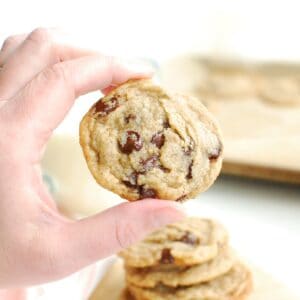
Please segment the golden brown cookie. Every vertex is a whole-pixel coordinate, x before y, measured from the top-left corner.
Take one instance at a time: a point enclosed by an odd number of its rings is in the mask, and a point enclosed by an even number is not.
[[[119,255],[124,258],[126,266],[145,268],[146,267],[155,266],[159,264],[173,266],[188,266],[198,264],[209,261],[217,256],[220,249],[226,245],[228,240],[228,236],[224,227],[213,220],[191,217],[177,223],[171,224],[156,231],[149,235],[141,242],[127,249],[123,250]]]
[[[165,265],[146,268],[138,268],[126,267],[126,278],[128,283],[136,286],[148,288],[154,288],[160,284],[171,287],[188,286],[197,284],[209,281],[226,273],[232,268],[235,261],[235,257],[230,248],[226,247],[221,250],[217,257],[207,262],[193,266],[187,267],[170,267]]]
[[[200,102],[191,97],[168,93],[160,87],[155,85],[149,80],[132,80],[118,87],[96,103],[83,118],[80,127],[80,141],[89,169],[98,183],[124,198],[132,201],[147,198],[155,198],[181,201],[195,196],[206,189],[213,183],[220,171],[222,158],[222,144],[219,130],[212,116]]]
[[[162,285],[152,289],[141,288],[133,285],[128,285],[127,288],[134,298],[136,300],[173,300],[177,299],[184,300],[196,300],[200,299],[211,300],[241,300],[246,298],[252,288],[252,276],[248,269],[242,264],[238,263],[226,274],[211,281],[187,287],[172,288]]]
[[[127,288],[125,288],[122,292],[120,296],[119,300],[136,300],[136,298],[131,294]]]

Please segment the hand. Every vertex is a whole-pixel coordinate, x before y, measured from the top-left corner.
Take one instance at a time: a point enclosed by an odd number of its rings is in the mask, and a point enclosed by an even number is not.
[[[183,215],[171,201],[145,200],[133,203],[125,203],[89,218],[78,221],[70,220],[57,211],[55,203],[43,184],[39,165],[46,143],[52,132],[64,118],[78,96],[94,90],[106,90],[131,78],[151,76],[151,72],[125,64],[120,60],[55,42],[55,32],[51,30],[38,29],[27,35],[14,36],[6,40],[0,52],[0,225],[0,288],[32,285],[59,279],[120,250],[139,240],[156,228],[181,219]]]

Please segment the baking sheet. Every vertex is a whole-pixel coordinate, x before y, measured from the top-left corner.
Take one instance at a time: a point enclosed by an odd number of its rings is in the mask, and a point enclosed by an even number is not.
[[[246,64],[234,62],[227,62],[190,56],[176,58],[164,64],[162,68],[162,81],[166,87],[179,92],[191,94],[199,98],[215,116],[219,122],[223,133],[225,144],[223,173],[291,183],[300,185],[300,67],[286,64]],[[284,93],[280,98],[279,93]],[[219,91],[214,93],[214,89]]]

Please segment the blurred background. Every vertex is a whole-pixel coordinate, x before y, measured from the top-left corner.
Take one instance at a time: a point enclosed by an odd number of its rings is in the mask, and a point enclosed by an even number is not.
[[[250,261],[270,273],[279,281],[300,294],[298,271],[300,267],[300,95],[300,35],[299,1],[249,1],[234,0],[136,1],[57,1],[10,1],[2,2],[0,24],[0,41],[13,34],[28,32],[37,27],[59,27],[68,34],[67,39],[83,47],[96,49],[102,52],[131,59],[135,58],[144,59],[157,69],[156,77],[164,85],[176,90],[198,96],[219,120],[225,139],[225,162],[223,172],[212,188],[196,200],[200,211],[209,213],[221,220],[229,227],[235,245]],[[93,102],[100,97],[100,93],[93,93],[80,98],[66,119],[56,131],[48,146],[43,162],[45,180],[62,209],[67,214],[76,217],[81,217],[95,213],[120,201],[117,197],[96,185],[87,169],[78,144],[78,127],[80,119]]]

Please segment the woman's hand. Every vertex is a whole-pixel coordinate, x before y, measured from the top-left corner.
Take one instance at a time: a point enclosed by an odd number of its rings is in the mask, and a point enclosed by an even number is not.
[[[0,52],[0,288],[6,288],[31,285],[58,279],[76,271],[137,241],[156,228],[180,219],[184,216],[171,201],[145,200],[134,203],[125,203],[94,216],[80,221],[70,220],[59,213],[53,200],[43,184],[39,165],[46,143],[52,132],[64,118],[78,96],[96,90],[104,90],[132,78],[151,76],[151,71],[126,64],[117,59],[56,42],[54,30],[36,29],[31,34],[10,37],[4,43]]]

